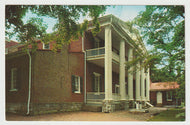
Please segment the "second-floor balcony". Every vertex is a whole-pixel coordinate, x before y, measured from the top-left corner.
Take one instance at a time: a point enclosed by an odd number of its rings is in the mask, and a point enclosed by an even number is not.
[[[105,57],[105,47],[102,47],[98,48],[90,49],[86,50],[87,60],[91,60],[102,59]],[[115,62],[119,63],[119,56],[116,52],[112,51],[112,58]]]
[[[100,58],[104,58],[105,52],[105,47],[99,47],[101,48],[97,48],[86,50],[87,60],[90,60]]]

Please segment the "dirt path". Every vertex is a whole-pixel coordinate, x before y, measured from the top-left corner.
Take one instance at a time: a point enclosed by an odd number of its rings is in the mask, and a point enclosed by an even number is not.
[[[6,120],[9,121],[145,121],[151,117],[151,113],[131,113],[128,111],[119,111],[111,113],[93,112],[86,112],[80,111],[82,112],[67,112],[63,113],[49,114],[34,116],[25,116],[13,114],[7,114],[6,116]]]

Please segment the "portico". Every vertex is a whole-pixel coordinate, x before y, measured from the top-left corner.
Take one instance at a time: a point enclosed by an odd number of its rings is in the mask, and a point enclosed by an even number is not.
[[[134,42],[132,34],[130,34],[125,25],[125,23],[120,20],[112,15],[110,15],[100,18],[100,19],[101,32],[94,36],[97,40],[98,38],[101,43],[102,41],[102,45],[96,48],[92,48],[86,49],[87,57],[86,56],[87,63],[100,67],[105,72],[98,73],[102,76],[104,87],[101,92],[100,91],[98,95],[95,91],[94,93],[87,90],[87,104],[89,99],[91,100],[95,99],[98,104],[102,104],[102,112],[112,112],[118,108],[122,109],[137,108],[134,104],[139,104],[140,102],[144,102],[149,101],[149,71],[145,74],[144,68],[142,66],[142,62],[139,61],[136,65],[141,69],[134,72],[135,68],[131,66],[128,70],[125,64],[129,61],[131,61],[135,58],[134,53],[138,48],[134,48],[133,43]],[[113,78],[113,74],[119,75],[117,79]],[[86,73],[90,75],[90,72]],[[91,83],[87,83],[87,85]],[[96,98],[98,98],[98,102],[97,100]]]

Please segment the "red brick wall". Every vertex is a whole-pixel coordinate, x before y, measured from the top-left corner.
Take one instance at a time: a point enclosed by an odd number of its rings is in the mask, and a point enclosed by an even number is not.
[[[79,38],[79,39],[75,41],[71,41],[71,43],[69,45],[69,52],[82,52],[82,37]]]
[[[174,94],[173,97],[172,101],[167,101],[166,91],[162,91],[162,105],[175,105],[176,103],[175,92],[172,93]],[[156,105],[157,103],[157,91],[151,91],[150,94],[150,100],[151,104]],[[178,100],[178,104],[180,104],[180,100]]]
[[[157,92],[155,91],[150,91],[150,103],[154,105],[158,104],[157,103],[157,94],[156,96]]]
[[[91,49],[94,47],[93,43],[94,45],[94,40],[92,35],[93,34],[89,32],[85,32],[84,37],[84,50]]]
[[[43,49],[43,43],[41,41],[37,41],[38,50],[46,50],[48,49]],[[54,46],[54,44],[57,42],[54,41],[49,43],[50,47],[51,48],[47,50],[52,50]],[[18,47],[18,50],[22,50],[24,47],[25,46],[22,46]],[[29,44],[29,48],[32,48],[31,44],[30,46]]]
[[[22,56],[20,56],[12,58],[9,59],[7,55],[6,57],[6,103],[26,103],[28,98],[28,61],[29,63],[27,54]],[[18,89],[18,91],[10,91],[11,83],[11,68],[17,68],[17,72],[18,82],[17,82],[19,86]]]
[[[84,71],[83,73],[84,67],[84,57],[83,53],[69,53],[68,50],[68,46],[65,46],[62,50],[61,52],[55,53],[51,51],[38,51],[36,52],[35,61],[34,68],[35,66],[34,75],[34,90],[33,101],[35,103],[50,103],[71,102],[83,102],[83,93],[79,94],[72,93],[71,82],[71,75],[77,75],[82,77],[83,79],[83,84],[84,82]],[[83,91],[84,93],[84,88]]]

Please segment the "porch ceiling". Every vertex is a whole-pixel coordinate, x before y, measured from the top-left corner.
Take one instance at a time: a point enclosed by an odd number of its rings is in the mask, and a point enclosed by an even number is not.
[[[91,63],[92,63],[103,68],[105,67],[104,62],[104,58],[100,59],[90,60],[87,61]],[[119,75],[119,64],[112,61],[112,71],[118,73]],[[128,76],[127,71],[126,69],[125,72],[126,78]]]

